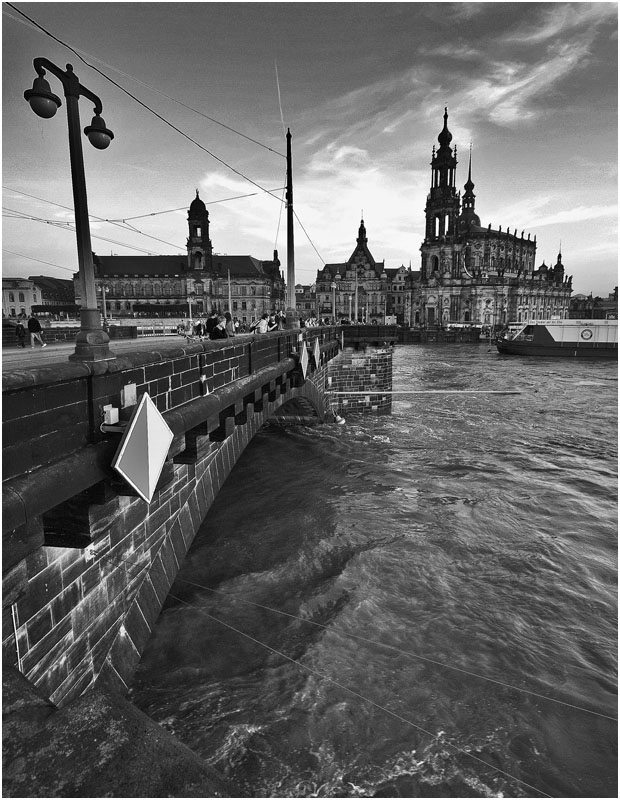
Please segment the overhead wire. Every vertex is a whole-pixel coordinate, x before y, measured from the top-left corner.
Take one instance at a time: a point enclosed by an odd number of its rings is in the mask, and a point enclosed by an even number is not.
[[[204,118],[275,154],[285,158],[283,154],[263,143],[249,136],[227,124],[220,121],[204,113],[193,107],[132,75],[123,71],[92,54],[78,48],[74,48],[73,53],[83,55],[97,62],[119,74],[172,101],[182,106]],[[26,17],[27,21],[17,18],[3,10],[4,15],[17,22],[50,35],[48,32]],[[6,4],[17,10],[10,2]],[[60,43],[63,44],[60,40],[56,40]]]
[[[284,194],[281,198],[274,194],[274,190],[268,190],[217,156],[183,131],[174,125],[161,115],[94,65],[90,63],[82,56],[80,51],[60,39],[15,6],[9,2],[4,3],[11,8],[37,29],[58,43],[72,52],[87,66],[95,71],[160,120],[209,155],[235,173],[255,186],[263,192],[277,199],[281,205],[276,238],[276,246],[281,220],[281,213],[284,202]],[[164,96],[226,128],[281,156],[282,154],[228,126],[161,92]],[[295,211],[294,214],[308,241],[323,264],[326,264],[324,260]],[[160,91],[107,64],[106,66],[155,91]],[[284,121],[281,103],[281,96],[276,61],[276,73],[280,110],[282,122],[284,129]]]
[[[30,260],[44,264],[59,269],[63,270],[68,271],[74,274],[77,272],[77,269],[64,267],[39,259],[9,250],[5,248],[2,248],[2,252],[10,253],[10,254]]]
[[[3,207],[3,210],[10,212],[10,218],[29,220],[38,222],[72,232],[77,232],[73,222],[63,222],[56,220],[49,220],[37,217]],[[129,245],[123,242],[99,235],[95,234],[91,232],[91,238],[96,239],[110,243],[148,255],[153,255],[152,251],[147,250],[136,246]]]
[[[55,41],[72,52],[87,66],[92,69],[156,117],[165,124],[240,177],[254,185],[262,191],[280,202],[280,198],[234,167],[205,147],[172,123],[106,74],[97,67],[87,61],[75,48],[63,41],[8,1],[7,5]]]
[[[126,220],[120,221],[103,218],[89,212],[89,218],[117,226],[124,230],[129,230],[133,233],[136,233],[145,237],[151,239],[178,249],[182,249],[181,246],[166,241],[159,238],[143,232],[132,226],[125,227],[123,224]],[[12,189],[8,187],[3,186],[4,189],[36,200],[51,205],[70,211],[74,214],[74,209],[65,205],[28,194],[19,190]]]

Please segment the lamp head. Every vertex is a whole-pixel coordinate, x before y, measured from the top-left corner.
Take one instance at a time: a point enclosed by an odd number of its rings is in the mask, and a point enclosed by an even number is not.
[[[95,114],[91,122],[91,125],[86,127],[84,131],[92,145],[98,149],[106,149],[114,137],[112,131],[106,128],[104,119],[99,114]]]
[[[51,92],[51,88],[45,77],[39,76],[34,79],[33,88],[24,92],[24,97],[29,103],[33,111],[39,116],[43,118],[50,118],[54,116],[57,110],[62,104],[60,99]]]

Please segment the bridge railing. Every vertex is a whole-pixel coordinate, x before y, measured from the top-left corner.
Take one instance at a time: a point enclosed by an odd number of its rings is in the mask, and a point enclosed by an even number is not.
[[[109,465],[116,445],[100,431],[104,405],[120,408],[121,419],[130,417],[134,405],[123,407],[122,398],[130,394],[136,402],[146,391],[164,417],[169,416],[176,437],[170,452],[177,454],[184,450],[184,431],[210,418],[213,425],[219,426],[218,415],[222,410],[214,399],[218,396],[223,403],[222,390],[241,381],[239,391],[247,390],[246,395],[257,390],[249,380],[258,375],[258,389],[264,385],[270,391],[278,375],[292,371],[303,339],[311,352],[316,338],[333,356],[338,350],[337,329],[328,327],[277,332],[263,335],[243,335],[224,341],[182,342],[162,342],[157,349],[124,353],[113,361],[88,365],[66,362],[3,373],[3,507],[5,532],[23,524],[46,508],[52,508],[76,490],[80,491],[110,475]],[[234,393],[232,389],[226,401],[234,406]]]

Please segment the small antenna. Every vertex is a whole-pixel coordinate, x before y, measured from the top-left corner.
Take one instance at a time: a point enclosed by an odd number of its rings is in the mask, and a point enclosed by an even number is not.
[[[277,64],[277,60],[274,61],[275,67],[277,88],[279,107],[283,129],[284,134],[286,135],[286,127],[284,121],[282,107],[280,87],[279,80]]]

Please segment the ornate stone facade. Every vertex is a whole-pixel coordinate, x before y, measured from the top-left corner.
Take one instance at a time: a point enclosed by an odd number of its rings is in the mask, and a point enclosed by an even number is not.
[[[448,113],[446,108],[444,115],[444,125],[438,137],[439,149],[433,147],[431,185],[427,198],[425,236],[421,249],[421,272],[413,291],[412,324],[424,326],[444,326],[456,323],[496,327],[502,327],[508,323],[553,317],[567,318],[573,277],[566,277],[560,254],[555,265],[549,268],[545,263],[535,269],[536,241],[522,231],[482,226],[475,210],[474,184],[471,178],[471,153],[468,177],[462,198],[456,187],[457,148],[449,146],[453,138],[447,126]]]
[[[363,218],[359,228],[356,248],[345,263],[327,264],[317,272],[316,284],[317,308],[318,316],[332,318],[335,298],[336,320],[347,319],[354,321],[383,323],[387,317],[396,316],[399,323],[409,322],[411,289],[414,274],[403,266],[397,269],[386,269],[384,261],[376,262],[369,249]]]
[[[228,310],[242,322],[250,322],[252,318],[284,306],[284,283],[276,250],[272,261],[263,261],[248,255],[219,255],[213,252],[209,227],[209,214],[197,191],[188,211],[188,224],[187,253],[169,256],[94,256],[95,278],[102,311],[106,317],[157,317],[180,318],[188,316],[191,307],[191,317],[201,317],[214,310],[220,313]],[[76,303],[80,302],[80,284],[75,275]]]

